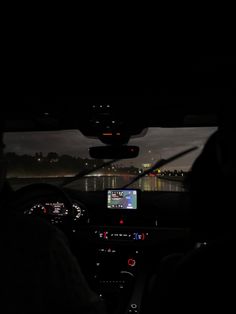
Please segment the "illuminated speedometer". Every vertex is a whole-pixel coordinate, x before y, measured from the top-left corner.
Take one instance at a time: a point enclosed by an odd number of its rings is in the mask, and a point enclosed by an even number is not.
[[[72,209],[73,207],[73,211],[74,221],[77,221],[78,220],[85,215],[85,209],[77,202],[73,202]]]

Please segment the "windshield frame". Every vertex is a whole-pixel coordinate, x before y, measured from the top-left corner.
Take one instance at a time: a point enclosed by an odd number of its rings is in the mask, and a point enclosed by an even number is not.
[[[178,136],[178,149],[178,154],[181,150],[179,148],[185,148],[190,142],[195,145],[197,136],[194,140],[190,140],[192,134],[196,131],[205,130],[205,137],[201,133],[200,140],[200,145],[199,154],[207,139],[217,128],[215,127],[204,127],[198,128],[149,128],[144,137],[133,139],[130,142],[141,147],[140,152],[145,155],[131,160],[99,160],[95,166],[88,158],[88,149],[90,145],[94,146],[95,142],[101,144],[98,140],[88,138],[83,135],[78,130],[74,130],[39,132],[12,132],[4,135],[4,139],[6,146],[5,153],[8,155],[13,152],[14,145],[18,150],[24,148],[24,145],[31,144],[30,139],[26,140],[28,136],[32,137],[37,134],[37,136],[43,135],[43,140],[33,140],[34,143],[42,144],[49,134],[53,140],[58,139],[61,148],[67,142],[67,147],[77,149],[77,147],[83,146],[84,151],[87,151],[87,157],[83,159],[85,167],[71,174],[66,174],[62,176],[63,180],[59,185],[74,189],[79,180],[84,179],[84,190],[89,191],[90,184],[85,182],[97,176],[97,181],[101,180],[102,176],[102,171],[105,171],[104,176],[111,178],[119,174],[120,169],[126,171],[126,177],[123,183],[118,185],[118,181],[110,182],[110,179],[107,181],[110,186],[105,187],[105,184],[94,184],[93,190],[97,190],[107,188],[119,188],[129,186],[131,181],[136,178],[156,174],[154,167],[158,160],[169,160],[173,155],[167,148],[167,140],[176,134],[180,134],[184,129],[187,135],[187,140],[182,136]],[[25,171],[26,175],[7,176],[11,183],[14,180],[19,181],[21,179],[27,181],[27,177],[29,183],[33,183],[33,177],[27,176],[27,171]],[[163,142],[166,146],[162,149],[168,152],[167,158],[154,159],[154,155],[160,157],[164,156],[160,148]],[[135,162],[140,162],[141,158],[149,158],[148,162],[142,164],[144,168],[136,167]],[[167,170],[162,166],[163,170],[157,163],[157,170],[162,174]],[[186,170],[175,171],[175,175],[185,175]],[[56,157],[61,155],[54,156],[55,160],[51,160],[51,168],[55,168],[56,162]],[[38,160],[45,155],[44,151],[40,156],[40,147],[37,153]],[[146,184],[137,187],[145,190],[153,190],[153,188],[147,189]],[[52,178],[51,182],[58,184],[50,174],[48,178]],[[23,159],[27,155],[22,152],[19,156]],[[43,175],[34,177],[43,181]],[[156,147],[159,149],[156,153],[151,151]],[[20,146],[21,139],[25,144]],[[60,143],[61,135],[64,142]],[[10,150],[8,145],[10,136]],[[61,177],[56,174],[55,179]],[[172,137],[172,143],[176,144]],[[168,134],[164,137],[165,132]],[[182,191],[182,187],[178,190]],[[143,178],[144,181],[148,179]],[[40,160],[37,162],[40,164]]]

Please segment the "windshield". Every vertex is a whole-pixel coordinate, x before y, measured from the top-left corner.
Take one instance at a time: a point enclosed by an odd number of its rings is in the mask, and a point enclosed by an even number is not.
[[[136,145],[140,147],[140,153],[138,157],[133,159],[123,159],[93,171],[83,177],[68,184],[69,188],[87,191],[103,190],[107,188],[119,188],[127,184],[136,176],[151,167],[160,159],[167,159],[193,146],[198,146],[198,149],[168,164],[162,168],[150,173],[134,183],[129,187],[138,188],[144,191],[185,191],[184,180],[194,161],[201,151],[207,139],[217,128],[213,127],[197,128],[149,128],[146,135],[142,137],[131,139],[129,145]],[[94,170],[103,164],[107,160],[97,160],[89,157],[89,147],[102,145],[100,141],[95,139],[91,139],[84,136],[77,130],[67,130],[65,131],[35,132],[16,132],[6,133],[4,137],[5,146],[5,155],[7,160],[8,170],[8,179],[13,188],[16,189],[31,183],[42,182],[46,182],[56,184],[61,184],[67,178],[71,178],[82,171],[89,170]]]

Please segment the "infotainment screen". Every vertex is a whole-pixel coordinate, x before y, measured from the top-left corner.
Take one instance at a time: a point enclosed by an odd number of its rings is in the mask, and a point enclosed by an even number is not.
[[[134,210],[138,208],[138,198],[139,190],[131,189],[111,189],[107,190],[107,208],[116,209],[127,209]]]

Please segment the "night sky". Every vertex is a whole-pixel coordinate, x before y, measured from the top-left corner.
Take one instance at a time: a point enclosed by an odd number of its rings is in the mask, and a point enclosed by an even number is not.
[[[173,129],[163,128],[149,128],[147,134],[143,137],[130,140],[129,144],[137,145],[140,146],[140,156],[134,159],[124,160],[117,163],[123,166],[132,165],[137,167],[141,167],[143,163],[153,163],[162,158],[168,158],[177,153],[194,146],[198,146],[199,149],[169,164],[166,168],[169,169],[181,169],[185,171],[189,170],[194,160],[200,152],[207,138],[217,129],[213,127],[206,127],[204,128],[177,128]],[[5,152],[14,152],[20,155],[26,154],[33,155],[37,152],[41,152],[45,155],[49,152],[56,152],[60,155],[66,154],[81,158],[89,157],[88,152],[88,148],[91,146],[98,146],[103,144],[99,140],[86,138],[78,130],[68,130],[66,131],[41,132],[13,133],[9,133],[5,134],[4,141],[6,145]]]

